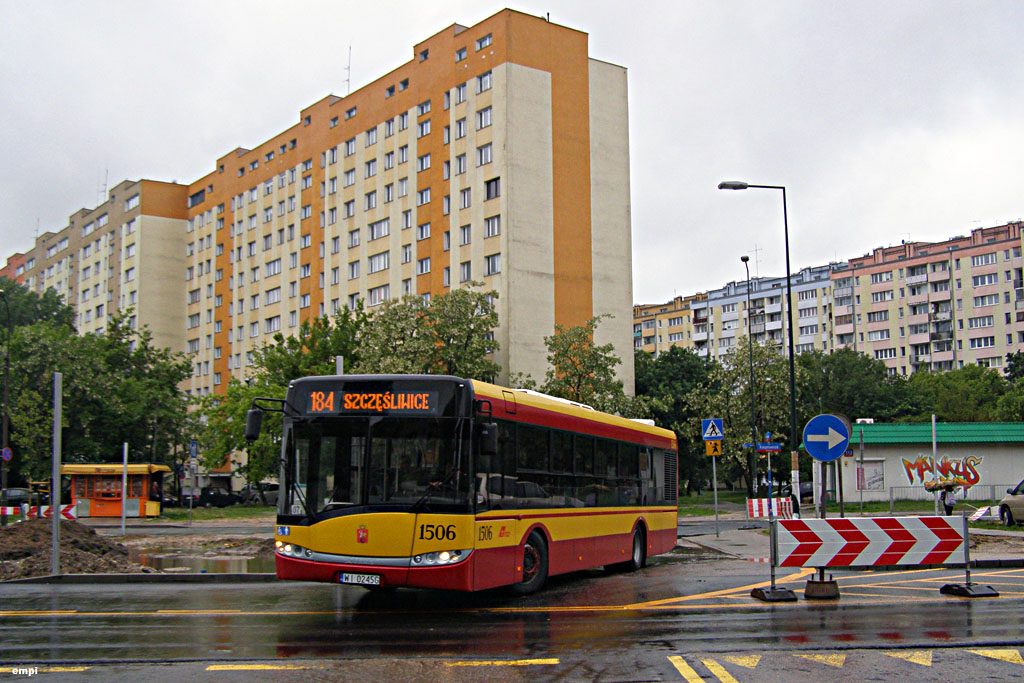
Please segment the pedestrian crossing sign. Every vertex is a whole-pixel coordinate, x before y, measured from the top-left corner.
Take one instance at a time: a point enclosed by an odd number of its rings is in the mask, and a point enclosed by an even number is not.
[[[702,419],[702,438],[706,441],[723,439],[724,435],[721,418],[710,418],[708,419]]]

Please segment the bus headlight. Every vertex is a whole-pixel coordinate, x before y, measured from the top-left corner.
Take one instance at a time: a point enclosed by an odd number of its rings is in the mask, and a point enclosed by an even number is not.
[[[277,550],[280,554],[295,557],[300,557],[304,556],[308,558],[312,556],[312,551],[303,547],[296,545],[277,541],[275,544]]]
[[[434,552],[417,555],[412,558],[412,566],[432,566],[449,565],[457,563],[463,560],[468,555],[468,550],[453,550],[447,551]]]

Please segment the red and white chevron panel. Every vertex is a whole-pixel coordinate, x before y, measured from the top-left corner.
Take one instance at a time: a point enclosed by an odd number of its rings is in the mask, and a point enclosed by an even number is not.
[[[49,518],[51,514],[50,506],[32,506],[28,508],[27,515],[28,519],[34,519],[40,515],[44,517]],[[73,520],[77,518],[76,505],[61,505],[59,511],[63,518]],[[20,520],[21,511],[20,507],[14,506],[9,506],[5,508],[0,508],[0,512],[4,512],[9,516],[17,516]]]
[[[901,517],[879,518],[780,520],[777,529],[778,567],[828,567],[939,564],[961,560],[963,556],[964,530],[962,517]]]
[[[766,518],[769,516],[768,505],[768,498],[759,498],[755,499],[747,499],[747,514],[749,519]],[[793,513],[792,498],[772,498],[774,507],[774,515],[781,519],[793,519]]]

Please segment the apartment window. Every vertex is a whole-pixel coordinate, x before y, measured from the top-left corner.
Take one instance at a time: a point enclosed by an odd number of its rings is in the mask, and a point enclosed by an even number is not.
[[[351,138],[345,141],[344,146],[344,156],[350,156],[355,154],[356,148],[356,142],[355,138]]]
[[[460,245],[465,245],[470,244],[471,240],[471,225],[465,225],[460,227]]]
[[[194,328],[199,326],[200,322],[200,313],[195,313],[188,316],[188,320],[187,325],[189,329]]]
[[[412,227],[412,210],[405,210],[402,214],[402,229],[408,229]]]
[[[417,192],[417,206],[421,206],[427,204],[431,201],[431,193],[430,188],[426,188]]]
[[[442,275],[443,275],[443,287],[449,287],[451,283],[450,271],[450,267],[444,267]]]
[[[135,256],[135,244],[133,243],[125,246],[125,258],[130,258]]]
[[[377,142],[377,128],[373,127],[365,132],[365,141],[364,146],[369,147]]]
[[[991,294],[989,295],[973,297],[973,304],[975,308],[995,305],[999,304],[999,294]]]
[[[360,229],[356,229],[349,232],[348,247],[351,248],[359,246],[360,242]]]
[[[402,197],[407,196],[408,192],[408,178],[402,178],[398,180],[398,197]]]
[[[458,104],[465,102],[467,95],[467,87],[466,83],[462,83],[454,88],[455,98],[455,103]]]
[[[471,261],[466,261],[461,263],[460,264],[460,282],[466,282],[472,279],[472,274]]]
[[[982,316],[969,318],[968,323],[969,329],[972,329],[988,327],[992,327],[994,323],[994,316]]]
[[[370,256],[368,262],[368,272],[372,274],[378,272],[388,269],[390,264],[390,259],[389,252],[386,251]]]
[[[421,116],[430,112],[431,110],[431,101],[427,99],[427,101],[420,103],[417,108],[417,114]]]
[[[420,172],[430,168],[431,166],[431,157],[430,152],[426,154],[422,155],[417,158],[417,171]]]
[[[265,319],[265,326],[264,324],[265,333],[271,333],[279,331],[281,328],[281,317],[278,315]]]
[[[394,133],[394,119],[390,119],[384,122],[385,133],[385,137],[391,137]]]
[[[124,204],[124,210],[127,211],[131,210],[139,206],[139,194],[135,194],[127,199]]]
[[[477,87],[476,92],[481,93],[488,90],[492,87],[492,75],[491,71],[488,71],[477,77]]]
[[[135,268],[128,268],[125,272],[124,282],[128,282],[133,281],[135,276]]]
[[[301,235],[300,240],[300,248],[305,248],[311,246],[311,234],[306,234]]]
[[[373,306],[378,305],[388,300],[389,296],[389,285],[383,285],[383,286],[372,288],[368,291],[368,305]]]
[[[403,296],[412,294],[412,279],[404,279],[402,282],[402,294]]]
[[[386,203],[392,202],[394,198],[394,183],[389,183],[384,186],[383,191],[383,202]]]
[[[343,205],[343,218],[350,218],[354,216],[355,212],[355,200],[347,200]]]
[[[455,138],[458,139],[465,137],[467,130],[467,124],[465,118],[460,118],[455,123]]]
[[[455,62],[459,62],[467,58],[467,49],[464,47],[455,51]]]
[[[335,224],[337,221],[337,209],[332,207],[328,210],[327,214],[328,218],[328,224],[331,225]]]
[[[426,274],[430,272],[430,257],[426,257],[418,260],[417,263],[417,274],[419,275]]]
[[[476,50],[478,51],[484,49],[492,44],[492,35],[490,33],[476,40]]]
[[[300,267],[300,275],[299,273],[300,278],[305,278],[311,275],[311,264],[302,264]]]
[[[369,178],[375,176],[377,171],[377,159],[372,159],[365,162],[364,167],[364,177]]]
[[[488,276],[500,273],[501,267],[501,262],[500,253],[491,255],[485,257],[484,268],[484,274]]]
[[[500,178],[495,178],[485,182],[485,200],[489,200],[500,196]]]
[[[406,163],[408,160],[408,145],[403,145],[398,148],[398,164]]]
[[[995,346],[995,336],[988,336],[990,337],[970,338],[970,348],[973,349],[987,348]]]
[[[411,243],[406,245],[402,245],[401,250],[401,260],[402,264],[411,262],[413,257],[413,251]]]
[[[443,163],[443,180],[449,180],[451,173],[451,164],[450,160],[445,160]]]
[[[488,143],[477,148],[477,166],[480,166],[488,164],[492,162],[492,143]]]
[[[312,212],[311,206],[312,205],[308,204],[303,206],[300,212],[300,219],[306,219],[310,217]]]
[[[394,167],[394,151],[385,153],[384,158],[383,166],[384,170],[388,170]]]
[[[422,224],[417,227],[417,240],[421,240],[426,239],[430,237],[431,225],[428,221],[427,223]]]
[[[265,269],[265,274],[267,277],[281,273],[282,266],[281,259],[279,258],[271,261],[266,264]]]
[[[271,222],[273,218],[273,207],[265,207],[263,215],[263,223]]]
[[[353,118],[357,113],[357,107],[352,107],[345,111],[345,119],[347,120]]]
[[[455,175],[459,175],[465,173],[467,168],[466,161],[466,154],[460,154],[455,157]]]
[[[369,242],[383,237],[389,234],[389,219],[387,218],[368,224]]]
[[[376,191],[372,191],[364,194],[364,210],[370,210],[375,208],[377,203],[376,195]]]
[[[284,216],[286,209],[286,201],[282,200],[278,202],[278,209],[277,216]]]
[[[281,287],[276,287],[266,291],[265,296],[265,304],[269,305],[280,302],[281,298]]]
[[[460,191],[460,208],[463,209],[469,208],[471,205],[471,188],[465,188]]]
[[[339,117],[335,116],[336,117],[331,118],[329,122],[329,128],[333,128],[337,126],[339,121]]]
[[[451,243],[450,235],[450,231],[446,230],[443,234],[443,251],[449,251]]]
[[[997,251],[985,254],[977,255],[972,257],[972,266],[977,266],[993,264],[997,263]]]
[[[354,185],[356,178],[355,169],[348,169],[343,174],[343,186],[348,187]]]
[[[977,287],[989,285],[998,284],[998,273],[990,273],[988,274],[980,275],[972,277],[972,283],[974,287]]]
[[[402,112],[398,117],[398,127],[399,131],[405,130],[408,126],[408,112]]]
[[[476,117],[478,130],[490,126],[492,122],[492,108],[489,106],[478,111]]]
[[[417,137],[423,137],[427,135],[431,132],[431,119],[426,119],[428,120],[423,121],[418,124],[418,132]]]

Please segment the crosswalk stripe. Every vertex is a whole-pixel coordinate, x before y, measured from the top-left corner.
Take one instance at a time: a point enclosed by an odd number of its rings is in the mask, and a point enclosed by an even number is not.
[[[925,666],[932,666],[932,651],[889,651],[884,653],[888,656],[900,659],[917,664]]]
[[[796,656],[812,661],[839,668],[843,666],[845,661],[846,655],[844,654],[826,655],[812,654],[797,654]]]
[[[967,651],[985,657],[1016,664],[1024,664],[1024,660],[1017,649],[974,649]]]
[[[705,659],[701,661],[707,669],[723,683],[738,683],[738,681],[726,671],[724,667],[713,659]]]
[[[729,662],[743,667],[752,669],[756,667],[761,659],[761,655],[748,655],[746,656],[726,656],[722,658]]]
[[[703,679],[695,671],[681,656],[676,655],[672,656],[668,656],[668,659],[688,683],[704,683]]]

